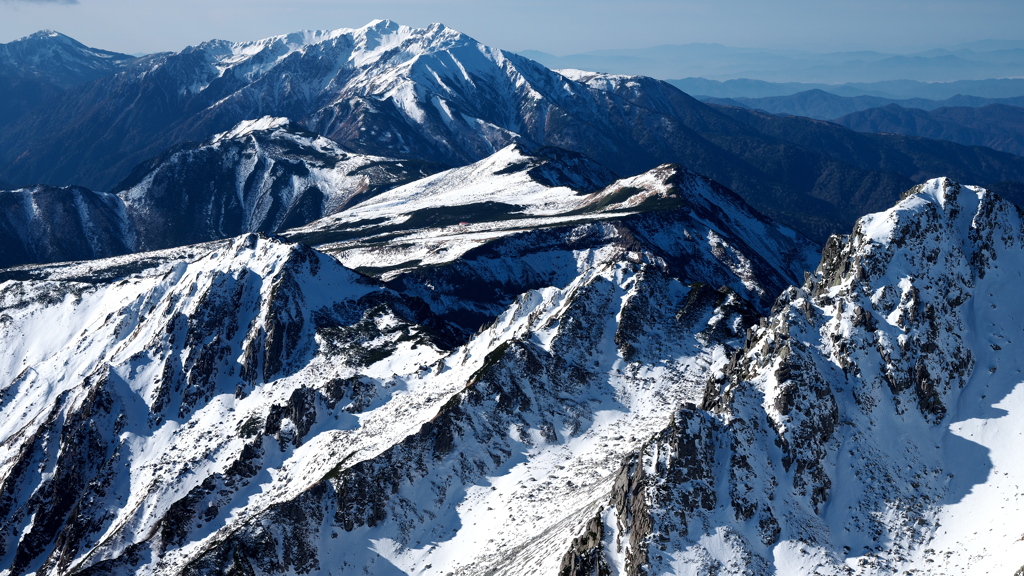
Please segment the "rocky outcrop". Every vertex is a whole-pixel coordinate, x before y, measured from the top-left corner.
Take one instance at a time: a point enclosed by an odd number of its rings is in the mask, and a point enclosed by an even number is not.
[[[702,406],[682,410],[670,426],[625,463],[617,481],[614,518],[607,521],[628,544],[621,547],[623,565],[651,574],[671,573],[681,561],[691,569],[723,574],[839,574],[924,572],[953,575],[966,564],[933,565],[934,557],[961,558],[964,550],[985,547],[970,534],[946,538],[964,518],[958,507],[968,492],[1006,490],[986,485],[980,469],[1013,467],[992,447],[993,461],[964,465],[964,454],[982,447],[944,439],[964,418],[987,418],[967,406],[1013,388],[1014,377],[997,380],[1000,352],[1014,330],[997,321],[995,309],[1014,316],[1017,308],[997,287],[1024,262],[1023,214],[1017,207],[981,190],[940,179],[915,188],[891,211],[862,218],[851,235],[830,240],[818,270],[799,288],[787,289],[776,302],[770,315],[748,331],[745,344],[709,382]],[[1010,556],[996,554],[986,562],[1003,567]],[[1012,435],[1012,424],[986,421]],[[1013,532],[1000,523],[994,531]]]
[[[585,525],[582,534],[572,540],[569,551],[563,556],[558,572],[558,576],[609,576],[613,573],[604,557],[603,543],[604,539],[604,523],[600,513]]]

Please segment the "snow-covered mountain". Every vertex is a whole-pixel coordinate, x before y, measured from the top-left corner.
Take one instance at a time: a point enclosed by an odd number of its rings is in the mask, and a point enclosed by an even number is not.
[[[894,209],[862,218],[851,235],[832,239],[816,272],[800,287],[785,291],[769,316],[748,333],[745,348],[716,370],[702,401],[679,410],[669,425],[622,465],[608,509],[587,528],[601,537],[579,540],[565,558],[571,574],[590,574],[589,568],[602,563],[616,574],[1014,574],[1024,565],[1024,544],[1020,536],[1022,466],[1018,454],[1024,427],[1021,309],[1015,287],[1024,269],[1024,211],[980,189],[937,178],[910,191]]]
[[[938,178],[911,189],[891,209],[859,219],[850,235],[832,237],[824,248],[751,208],[740,196],[697,172],[713,170],[744,186],[744,194],[818,231],[885,199],[893,182],[943,165],[936,144],[852,136],[831,125],[709,108],[657,80],[577,71],[554,72],[439,25],[418,30],[379,20],[361,29],[301,33],[245,43],[211,41],[176,54],[151,55],[71,90],[50,115],[27,115],[0,137],[17,175],[48,165],[111,180],[137,159],[151,156],[108,194],[77,187],[36,186],[0,192],[0,266],[32,260],[113,258],[0,269],[0,576],[269,574],[856,575],[1011,573],[1024,571],[1019,446],[1024,430],[1024,332],[1016,288],[1024,271],[1024,211],[980,188]],[[1024,174],[1024,164],[977,149],[948,148],[961,164],[986,174]],[[817,149],[849,151],[841,161]],[[76,47],[45,33],[37,40]]]
[[[7,78],[34,79],[62,89],[66,89],[95,79],[114,74],[136,58],[128,55],[88,47],[69,37],[51,30],[43,30],[20,39],[0,45],[0,76]]]
[[[277,233],[340,211],[349,204],[439,170],[439,166],[417,161],[392,159],[348,153],[331,141],[303,130],[284,119],[267,117],[242,123],[201,143],[184,144],[141,164],[111,193],[94,192],[80,187],[37,187],[0,192],[0,239],[6,248],[0,254],[0,266],[91,259],[210,241],[249,232]]]
[[[576,130],[597,118],[589,91],[531,61],[484,45],[441,24],[418,30],[386,21],[376,21],[362,28],[299,33],[243,43],[210,41],[177,53],[146,57],[124,72],[69,97],[68,109],[25,125],[24,129],[48,133],[28,153],[12,159],[12,178],[53,179],[49,174],[79,175],[75,182],[107,188],[117,172],[182,140],[202,140],[245,119],[268,115],[291,118],[355,151],[391,157],[424,159],[458,165],[484,158],[520,136],[557,145],[546,137],[548,123],[556,122],[561,130]],[[45,174],[28,166],[57,139],[92,142],[85,156]],[[56,117],[65,114],[87,121],[77,126],[57,126]],[[602,138],[606,148],[629,152],[609,133]],[[96,116],[105,116],[102,132],[89,129]],[[12,144],[28,134],[11,134],[3,140]],[[581,104],[587,108],[583,117],[571,110]],[[116,116],[97,113],[97,109],[117,112]],[[568,109],[558,103],[579,102]],[[144,117],[144,130],[136,125]]]
[[[757,300],[776,287],[796,280],[813,244],[749,211],[734,194],[671,165],[587,194],[585,179],[569,179],[582,189],[553,186],[558,166],[579,157],[529,157],[512,147],[476,171],[526,164],[524,171],[504,175],[537,186],[518,198],[527,216],[518,232],[502,226],[506,220],[476,222],[476,241],[496,248],[488,262],[467,252],[452,256],[447,266],[471,259],[480,272],[515,277],[514,241],[527,267],[554,281],[521,294],[476,334],[447,323],[418,298],[386,287],[304,246],[253,235],[207,244],[79,264],[21,268],[4,274],[0,290],[0,338],[12,344],[0,351],[0,372],[11,375],[0,392],[0,489],[0,563],[7,574],[152,574],[340,572],[514,573],[556,570],[575,529],[608,499],[620,461],[658,431],[682,401],[699,401],[711,366],[721,368],[757,314]],[[592,208],[545,221],[538,208],[554,202]],[[360,204],[378,209],[382,219],[404,196],[399,193]],[[458,291],[437,284],[432,306],[461,297]],[[442,196],[446,174],[440,174],[433,190]],[[487,195],[478,181],[472,201]],[[378,243],[381,258],[393,247]],[[670,204],[649,212],[650,202]]]
[[[136,58],[130,56],[88,47],[68,37],[53,31],[45,30],[0,46],[0,104],[0,126],[5,128],[33,109],[42,106],[52,98],[58,98],[67,89],[102,77],[111,75],[124,68]]]
[[[354,269],[381,277],[396,289],[423,299],[434,311],[472,332],[499,314],[523,292],[547,286],[565,287],[578,277],[578,252],[614,244],[627,253],[646,254],[657,259],[672,275],[697,276],[713,286],[728,286],[765,311],[777,294],[817,260],[817,247],[801,236],[764,218],[731,192],[704,177],[674,165],[664,165],[643,174],[609,183],[608,172],[579,155],[548,148],[533,154],[514,144],[479,162],[444,172],[388,191],[337,214],[284,234],[289,238],[317,246]]]
[[[129,178],[119,184],[115,192],[122,200],[136,230],[136,250],[152,250],[224,238],[247,232],[274,233],[305,224],[340,211],[351,203],[404,183],[420,179],[440,168],[420,161],[391,159],[350,153],[324,137],[307,132],[282,118],[265,117],[257,120],[243,121],[227,132],[216,135],[202,143],[179,146],[137,167]]]
[[[671,107],[654,110],[570,79],[521,56],[481,44],[470,37],[439,24],[420,29],[378,20],[361,28],[303,32],[248,42],[209,41],[177,53],[142,58],[126,71],[69,96],[64,108],[16,129],[3,142],[24,148],[25,139],[34,141],[11,160],[14,178],[63,179],[75,174],[75,183],[109,189],[117,172],[182,140],[202,140],[243,120],[265,116],[288,117],[350,149],[367,154],[435,161],[455,166],[479,160],[517,140],[577,150],[624,175],[634,174],[680,155],[684,147],[711,156],[722,154],[686,126]],[[65,160],[41,172],[31,166],[56,144],[70,141],[90,142],[82,158]],[[704,106],[668,85],[649,79],[634,79],[694,106]],[[79,119],[74,127],[57,123],[65,115]]]
[[[1024,212],[982,189],[936,179],[912,190],[891,210],[860,219],[851,235],[829,241],[816,271],[795,288],[816,247],[797,233],[766,220],[725,188],[673,164],[615,182],[605,169],[576,153],[512,145],[481,161],[366,196],[338,195],[346,209],[275,240],[256,235],[93,262],[20,268],[0,273],[0,373],[8,375],[0,389],[0,565],[4,574],[424,573],[451,574],[904,574],[1012,573],[1020,565],[1018,423],[1020,317],[1013,283],[1024,271]],[[166,157],[217,147],[239,167],[245,150],[278,147],[271,158],[315,156],[308,174],[329,172],[336,146],[265,119]],[[20,211],[37,210],[50,190],[19,191]],[[88,191],[70,190],[84,207]],[[321,253],[289,239],[318,244]]]
[[[848,230],[858,216],[891,206],[902,190],[940,173],[983,184],[1024,181],[1024,158],[985,149],[895,136],[859,134],[836,125],[707,106],[666,83],[645,77],[552,71],[524,57],[481,44],[470,37],[439,24],[415,29],[384,20],[360,28],[297,33],[248,42],[209,41],[176,53],[154,55],[135,60],[122,71],[64,93],[0,131],[0,177],[22,186],[46,183],[110,190],[140,162],[185,141],[201,142],[242,122],[266,116],[286,117],[358,154],[438,162],[452,168],[478,161],[515,142],[536,149],[550,145],[584,154],[621,177],[636,175],[664,163],[677,163],[724,184],[769,216],[823,243],[830,233]]]

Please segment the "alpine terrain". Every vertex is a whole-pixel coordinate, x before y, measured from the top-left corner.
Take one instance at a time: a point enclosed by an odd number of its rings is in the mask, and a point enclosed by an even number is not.
[[[267,116],[291,119],[296,125],[335,141],[349,152],[389,158],[425,160],[455,167],[478,161],[513,143],[564,148],[586,155],[621,177],[633,176],[664,163],[678,163],[727,185],[760,211],[823,244],[830,234],[848,231],[858,216],[890,207],[902,191],[931,177],[945,176],[986,185],[1009,181],[1024,182],[1024,160],[1020,156],[946,142],[859,133],[833,124],[792,119],[705,105],[665,82],[645,77],[551,70],[528,58],[486,45],[441,24],[416,29],[388,21],[375,21],[361,28],[297,33],[250,42],[209,41],[183,50],[131,59],[120,69],[40,101],[0,132],[0,178],[18,187],[75,185],[110,192],[139,164],[185,142],[200,142],[249,121]],[[32,61],[21,59],[20,68],[33,71]]]
[[[416,29],[378,20],[361,29],[300,33],[243,43],[212,41],[182,51],[134,58],[95,50],[49,32],[3,46],[0,64],[55,88],[36,108],[19,111],[1,137],[0,242],[0,576],[397,575],[897,575],[1024,574],[1024,467],[1017,450],[1024,437],[1024,310],[1016,290],[1024,278],[1024,210],[981,186],[960,184],[940,170],[1013,192],[1024,182],[1024,157],[906,136],[860,134],[834,124],[700,103],[670,85],[650,78],[547,68],[439,25]]]
[[[0,192],[0,236],[6,247],[0,258],[0,266],[97,258],[226,238],[247,232],[275,233],[335,213],[354,201],[434,172],[442,167],[419,161],[405,161],[348,153],[330,140],[295,127],[287,119],[266,117],[244,122],[199,144],[185,143],[136,167],[113,193],[94,192],[80,187],[39,186]]]
[[[619,462],[663,426],[678,404],[701,399],[710,367],[723,365],[770,297],[811,263],[813,245],[794,232],[763,219],[727,189],[670,164],[587,194],[588,179],[558,170],[586,162],[579,156],[535,158],[511,147],[479,165],[429,178],[349,209],[365,222],[437,256],[410,258],[394,244],[370,235],[362,245],[336,247],[343,261],[388,263],[395,290],[303,245],[251,234],[215,243],[78,264],[10,269],[3,287],[4,372],[15,376],[4,389],[3,474],[3,560],[9,574],[268,572],[384,572],[437,566],[437,571],[556,570],[573,531],[607,501]],[[495,293],[486,304],[463,301],[460,271],[468,268]],[[476,217],[470,225],[429,220],[453,209],[446,199],[456,194]],[[508,208],[489,200],[501,189]],[[485,176],[467,186],[466,171]],[[396,219],[419,227],[388,225]]]

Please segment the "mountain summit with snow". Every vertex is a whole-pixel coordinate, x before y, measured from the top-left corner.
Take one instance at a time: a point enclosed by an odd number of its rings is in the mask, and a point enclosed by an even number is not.
[[[853,134],[833,125],[708,107],[656,79],[554,70],[436,24],[420,30],[381,20],[361,28],[289,34],[252,42],[209,41],[178,52],[124,59],[47,32],[0,47],[0,64],[15,61],[20,81],[96,74],[10,115],[0,137],[3,180],[43,182],[0,193],[0,576],[393,574],[869,576],[1019,574],[1024,570],[1020,444],[1024,434],[1024,308],[1016,291],[1024,272],[1024,210],[980,187],[925,175],[936,164],[998,182],[1024,179],[1024,161],[989,151]],[[817,238],[848,220],[853,230],[821,245],[770,215],[798,223]],[[898,198],[892,187],[911,178],[920,183]],[[724,175],[737,193],[701,172]],[[70,185],[71,175],[103,191]]]
[[[1024,269],[1024,211],[982,189],[937,178],[910,191],[894,209],[862,218],[851,235],[832,239],[816,272],[801,287],[786,290],[769,316],[748,332],[744,348],[712,376],[701,404],[680,409],[671,425],[622,466],[620,482],[630,490],[610,502],[615,511],[603,517],[607,534],[628,534],[628,538],[594,543],[608,558],[622,558],[628,574],[1013,574],[1021,568],[1024,546],[1020,536],[1022,466],[1015,453],[1024,434],[1020,318],[1024,313],[1012,288]]]
[[[417,29],[377,20],[361,28],[301,32],[249,42],[208,41],[177,52],[139,57],[85,84],[19,105],[0,135],[0,179],[26,188],[38,184],[81,186],[109,192],[139,164],[187,142],[203,142],[242,123],[265,117],[288,118],[297,126],[330,139],[348,151],[365,155],[432,162],[449,169],[478,161],[515,142],[531,148],[556,147],[582,153],[620,177],[632,176],[666,163],[680,164],[732,189],[761,212],[823,243],[831,233],[846,232],[858,216],[890,207],[902,191],[928,178],[944,175],[983,184],[1024,181],[1024,159],[982,148],[891,136],[859,134],[836,125],[702,104],[668,83],[645,77],[553,71],[523,56],[486,45],[439,23]],[[7,95],[0,93],[0,111]]]

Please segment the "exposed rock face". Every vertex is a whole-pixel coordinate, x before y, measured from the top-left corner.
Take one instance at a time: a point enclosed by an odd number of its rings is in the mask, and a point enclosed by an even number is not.
[[[558,572],[559,576],[607,576],[613,573],[603,555],[604,523],[600,513],[587,524],[582,535],[573,539],[569,550],[563,558]]]
[[[1017,562],[1009,548],[1019,535],[1000,515],[1021,469],[1005,440],[1023,433],[1013,417],[1022,407],[1018,391],[1020,363],[1002,353],[1009,341],[1018,340],[1020,307],[1003,287],[1024,265],[1024,215],[1017,207],[982,190],[939,179],[913,189],[891,211],[862,218],[851,236],[831,240],[818,269],[801,288],[789,288],[777,301],[770,316],[748,332],[746,346],[709,382],[702,409],[683,409],[669,427],[623,465],[605,531],[614,526],[628,543],[610,552],[630,573],[804,574],[892,574],[918,570],[931,574],[954,574],[983,565],[1010,572]],[[1006,419],[983,408],[995,402],[1010,414]],[[995,515],[973,521],[968,518],[985,510]],[[1006,479],[993,479],[989,470],[1003,470]],[[987,428],[991,436],[973,432]]]

